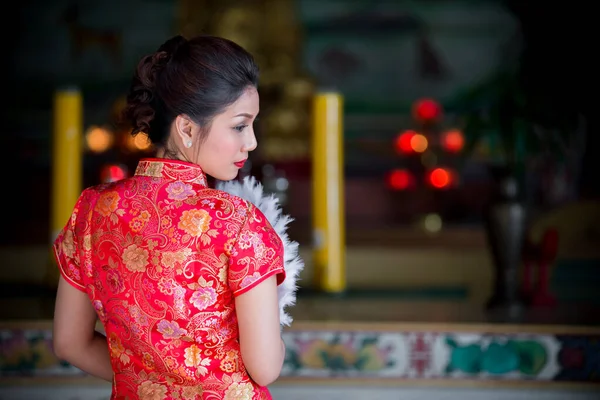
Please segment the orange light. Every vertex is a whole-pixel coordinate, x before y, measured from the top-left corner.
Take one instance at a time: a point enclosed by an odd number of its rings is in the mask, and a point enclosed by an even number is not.
[[[410,144],[412,150],[418,153],[422,153],[426,150],[428,146],[428,142],[425,136],[424,136],[420,134],[416,134],[411,137]]]
[[[395,145],[397,152],[402,153],[408,154],[413,152],[412,139],[418,134],[412,130],[406,130],[397,136],[395,141]]]
[[[388,175],[387,180],[388,186],[393,190],[405,190],[415,185],[414,178],[412,174],[406,170],[402,169],[396,169],[391,171]]]
[[[100,153],[106,151],[112,146],[114,139],[112,132],[104,128],[96,126],[91,126],[87,131],[85,137],[89,150],[96,153]]]
[[[439,103],[432,99],[428,98],[424,98],[419,100],[414,103],[413,108],[413,117],[417,120],[421,122],[432,122],[439,119],[442,113],[442,109]]]
[[[443,168],[437,168],[430,172],[429,177],[429,182],[434,188],[441,189],[446,188],[450,186],[452,182],[452,177],[449,171]]]
[[[128,150],[133,152],[140,151],[146,151],[150,149],[152,145],[152,143],[147,135],[143,132],[138,132],[135,136],[129,135],[126,138],[126,146]]]
[[[464,137],[461,131],[457,129],[447,131],[442,138],[442,144],[445,150],[451,152],[455,153],[461,151],[464,146]]]

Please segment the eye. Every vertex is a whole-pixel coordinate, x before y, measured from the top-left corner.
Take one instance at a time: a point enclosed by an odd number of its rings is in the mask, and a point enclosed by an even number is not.
[[[241,132],[249,125],[239,125],[234,128],[234,129],[239,132]]]

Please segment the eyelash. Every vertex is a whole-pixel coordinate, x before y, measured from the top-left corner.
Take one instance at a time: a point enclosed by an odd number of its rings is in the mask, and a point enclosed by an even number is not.
[[[248,125],[246,124],[242,124],[244,125],[239,125],[233,128],[235,130],[241,133]],[[259,119],[258,115],[254,120],[254,123],[256,123]]]

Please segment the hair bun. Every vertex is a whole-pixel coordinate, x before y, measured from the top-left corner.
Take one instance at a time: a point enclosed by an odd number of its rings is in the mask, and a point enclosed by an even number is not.
[[[133,79],[129,95],[127,100],[128,104],[123,113],[123,119],[129,122],[132,127],[132,134],[143,132],[147,133],[153,142],[157,137],[152,128],[155,121],[157,103],[154,102],[156,89],[156,81],[160,73],[179,50],[189,42],[181,34],[168,40],[160,46],[156,52],[144,57],[139,64]]]
[[[180,48],[184,47],[188,43],[187,39],[180,35],[178,35],[168,40],[159,47],[157,53],[164,52],[166,53],[169,59],[173,58]]]

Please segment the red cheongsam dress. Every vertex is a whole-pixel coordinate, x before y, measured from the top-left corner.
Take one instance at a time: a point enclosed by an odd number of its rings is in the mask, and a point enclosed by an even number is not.
[[[112,399],[166,400],[170,399],[239,400],[272,399],[267,389],[250,380],[241,358],[234,298],[275,274],[279,285],[285,278],[282,242],[261,211],[247,201],[222,191],[208,188],[205,175],[198,165],[180,161],[161,159],[144,159],[139,162],[134,176],[117,182],[88,188],[80,196],[70,219],[55,241],[54,248],[61,274],[66,281],[88,295],[106,332],[114,377]]]

